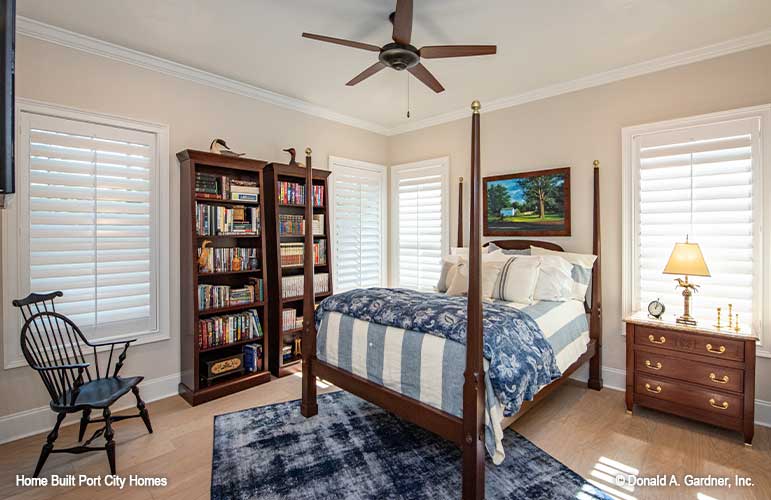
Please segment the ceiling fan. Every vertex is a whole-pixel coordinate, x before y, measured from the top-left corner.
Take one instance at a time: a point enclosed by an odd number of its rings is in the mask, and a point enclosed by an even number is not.
[[[345,85],[353,86],[370,77],[387,67],[400,71],[406,70],[427,86],[437,93],[444,92],[444,88],[439,82],[420,61],[422,59],[463,57],[495,54],[497,49],[496,45],[460,45],[426,46],[419,49],[410,44],[411,40],[413,17],[413,0],[397,0],[396,11],[390,14],[389,19],[393,25],[393,42],[380,47],[374,45],[343,39],[308,33],[303,33],[302,37],[379,53],[378,62],[369,67],[352,79]]]

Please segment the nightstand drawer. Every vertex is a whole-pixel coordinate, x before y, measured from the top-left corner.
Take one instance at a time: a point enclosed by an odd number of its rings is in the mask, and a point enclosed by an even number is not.
[[[635,376],[635,393],[667,401],[680,406],[686,406],[710,412],[719,415],[734,417],[741,417],[743,413],[743,401],[741,396],[707,389],[684,383],[680,383],[661,378],[653,377],[637,372]]]
[[[634,329],[635,333],[634,343],[639,345],[702,355],[722,359],[744,361],[744,342],[722,338],[715,336],[708,336],[688,333],[671,329],[661,329],[638,326]]]
[[[741,369],[723,367],[684,359],[667,356],[663,354],[639,350],[635,354],[635,368],[638,372],[652,376],[660,376],[694,383],[715,389],[731,391],[741,393],[743,389],[743,377],[744,373]]]

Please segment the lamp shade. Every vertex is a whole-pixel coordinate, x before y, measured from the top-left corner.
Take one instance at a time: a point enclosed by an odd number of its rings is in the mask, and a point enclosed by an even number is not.
[[[698,244],[687,242],[683,243],[676,243],[665,267],[662,273],[667,274],[694,276],[700,276],[709,277],[710,273],[706,264],[705,260]]]

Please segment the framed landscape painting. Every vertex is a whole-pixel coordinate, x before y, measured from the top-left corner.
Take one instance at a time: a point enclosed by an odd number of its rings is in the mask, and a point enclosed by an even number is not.
[[[484,236],[571,236],[570,209],[570,167],[485,177],[483,181],[484,220]]]

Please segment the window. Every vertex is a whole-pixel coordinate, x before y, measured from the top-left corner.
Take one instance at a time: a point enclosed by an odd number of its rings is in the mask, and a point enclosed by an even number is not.
[[[334,255],[335,271],[333,275],[336,291],[340,292],[356,288],[385,286],[386,246],[386,209],[387,199],[386,170],[384,166],[340,158],[330,157],[329,163],[332,174],[332,208],[334,239]]]
[[[442,158],[392,167],[392,185],[391,183],[393,234],[393,256],[394,260],[392,281],[394,286],[422,290],[433,290],[439,278],[442,258],[449,251],[449,158]]]
[[[766,298],[768,262],[764,262],[762,224],[764,217],[763,198],[770,192],[763,178],[763,165],[768,151],[762,135],[771,117],[771,107],[762,107],[624,129],[625,164],[624,169],[624,306],[627,313],[645,309],[650,301],[659,298],[669,307],[668,313],[682,314],[683,299],[671,276],[661,274],[675,243],[686,239],[699,244],[710,272],[711,277],[693,278],[701,287],[692,300],[692,315],[710,324],[716,320],[716,307],[723,307],[725,322],[726,306],[731,303],[742,324],[750,325],[759,335],[769,310]]]
[[[43,105],[21,104],[18,111],[17,192],[13,209],[4,214],[4,272],[7,308],[12,298],[25,296],[31,292],[63,291],[64,296],[56,300],[57,310],[71,318],[89,339],[98,340],[158,335],[169,305],[161,303],[161,294],[168,294],[168,275],[161,280],[161,248],[168,249],[167,208],[161,209],[161,200],[168,200],[168,150],[166,129],[77,112],[66,112]],[[4,316],[11,319],[12,327],[6,328],[6,365],[21,360],[18,351],[19,313],[12,309]]]

